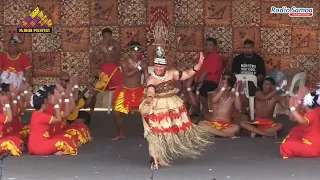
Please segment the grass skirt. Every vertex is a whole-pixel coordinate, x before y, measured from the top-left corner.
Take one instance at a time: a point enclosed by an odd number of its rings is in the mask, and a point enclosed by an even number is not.
[[[168,92],[159,94],[154,97],[152,104],[147,104],[145,99],[142,103],[139,108],[143,118],[144,132],[144,136],[147,140],[149,144],[149,149],[158,159],[162,163],[170,163],[173,159],[181,157],[184,158],[195,158],[202,154],[201,153],[211,142],[211,134],[202,128],[192,123],[185,107],[182,99],[175,95],[175,90]]]

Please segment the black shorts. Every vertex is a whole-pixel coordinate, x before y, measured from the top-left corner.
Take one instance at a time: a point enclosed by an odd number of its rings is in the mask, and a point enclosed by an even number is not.
[[[86,121],[84,123],[88,126],[89,126],[91,121],[91,117],[90,113],[89,113],[85,111],[79,111],[78,117],[75,119],[83,119]],[[71,121],[67,120],[67,122],[71,124],[72,123],[75,121]]]
[[[210,81],[203,81],[203,85],[202,86],[199,90],[200,96],[207,97],[208,97],[208,94],[207,93],[211,91],[215,91],[218,86],[219,85],[214,82]]]

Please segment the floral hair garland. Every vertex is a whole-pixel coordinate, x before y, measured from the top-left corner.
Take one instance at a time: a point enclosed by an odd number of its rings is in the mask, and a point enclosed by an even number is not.
[[[314,97],[315,96],[313,96],[309,93],[305,95],[303,99],[303,105],[306,106],[312,106],[314,103],[314,99],[313,101]]]
[[[314,103],[314,97],[316,96],[312,96],[311,93],[308,93],[308,95],[307,93],[303,99],[303,105],[308,106],[312,106]],[[318,88],[315,93],[316,95],[320,96],[320,84],[318,84],[317,87]],[[319,96],[316,103],[319,105],[320,105],[320,99]]]
[[[320,85],[317,85],[318,88],[316,92],[316,95],[318,95],[317,104],[320,105],[320,97],[319,99],[320,93]]]

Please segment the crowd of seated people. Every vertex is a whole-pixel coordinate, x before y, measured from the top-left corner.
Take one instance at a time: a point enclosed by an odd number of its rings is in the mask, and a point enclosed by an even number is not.
[[[65,88],[60,83],[53,85],[40,87],[36,93],[31,93],[27,83],[21,85],[19,89],[17,89],[11,84],[2,83],[1,86],[0,102],[3,108],[0,117],[0,131],[1,135],[0,148],[0,153],[9,152],[14,156],[20,156],[25,148],[27,148],[30,155],[76,155],[79,149],[82,145],[86,144],[92,140],[88,125],[87,119],[88,115],[80,116],[73,121],[68,121],[68,116],[75,110],[78,93],[78,85],[69,83]],[[21,116],[26,108],[34,108],[29,124],[24,124],[21,119]],[[70,78],[69,75],[63,74],[60,78]]]
[[[277,136],[277,132],[281,131],[284,126],[280,123],[276,123],[273,116],[276,104],[280,104],[284,109],[291,111],[289,119],[299,124],[291,130],[289,134],[284,140],[280,148],[280,153],[283,158],[308,157],[320,157],[319,135],[320,127],[320,97],[320,84],[315,92],[311,92],[305,88],[299,91],[298,97],[290,97],[288,91],[285,96],[280,96],[274,78],[266,76],[264,60],[259,55],[254,52],[254,42],[247,39],[244,43],[244,53],[238,55],[233,60],[231,72],[226,72],[222,74],[221,59],[219,55],[214,58],[209,58],[214,51],[206,51],[207,55],[203,63],[216,65],[221,69],[203,67],[200,76],[200,80],[206,79],[209,75],[221,73],[221,77],[218,86],[213,85],[204,89],[212,89],[210,102],[212,113],[209,113],[207,108],[203,108],[203,119],[199,121],[193,121],[197,124],[212,133],[213,135],[223,137],[233,137],[242,129],[248,132],[252,138],[257,135],[273,137]],[[241,80],[237,82],[236,74],[254,74],[257,78],[258,85],[256,88],[254,84],[249,82],[249,96],[255,96],[254,108],[255,116],[254,120],[250,120],[248,113],[249,100],[244,93]],[[199,82],[189,89],[199,90],[199,83],[201,88],[205,81]],[[191,84],[187,80],[184,84]],[[189,104],[194,105],[195,103],[190,101]],[[199,95],[201,100],[201,93],[195,93]],[[207,38],[207,47],[209,43]],[[188,101],[188,97],[184,100]]]

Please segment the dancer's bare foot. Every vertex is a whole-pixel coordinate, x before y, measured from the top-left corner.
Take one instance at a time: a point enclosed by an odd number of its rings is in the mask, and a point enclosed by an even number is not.
[[[277,135],[277,133],[273,132],[264,132],[266,133],[265,136],[262,137],[276,137]]]
[[[76,143],[78,148],[81,147],[82,147],[82,146],[81,142],[78,142]]]
[[[62,151],[57,151],[59,152],[53,153],[58,156],[62,156],[63,155]]]
[[[153,157],[153,162],[151,164],[151,169],[154,170],[158,170],[159,168],[159,166],[157,158]]]
[[[111,140],[115,141],[116,140],[120,140],[126,138],[124,135],[120,135],[116,137],[111,139]]]
[[[91,138],[90,136],[88,139],[88,142],[92,142],[93,140],[92,136]]]
[[[159,165],[162,166],[170,166],[170,164],[163,162],[159,162]]]
[[[250,137],[253,138],[255,138],[256,134],[257,133],[250,133]]]

